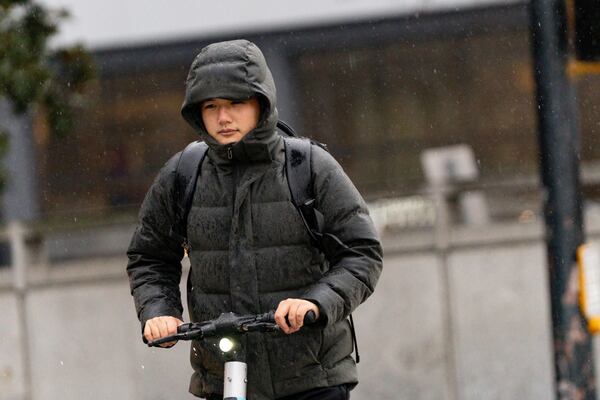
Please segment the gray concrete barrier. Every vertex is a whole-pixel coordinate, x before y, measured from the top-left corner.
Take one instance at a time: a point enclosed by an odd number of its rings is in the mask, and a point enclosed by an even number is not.
[[[486,234],[469,230],[452,232],[449,249],[442,258],[436,251],[430,232],[421,231],[386,237],[384,271],[375,294],[354,313],[362,361],[359,365],[360,383],[353,393],[353,400],[385,399],[436,400],[548,399],[553,397],[553,366],[544,245],[540,227],[498,226]],[[120,256],[50,266],[29,272],[26,303],[31,371],[31,400],[193,399],[186,391],[191,370],[188,361],[189,344],[183,342],[171,350],[149,349],[140,341],[141,330],[136,317],[124,270],[126,259]],[[18,345],[21,338],[16,310],[16,294],[5,285],[0,294],[0,312],[4,319],[0,326],[0,400],[22,400],[24,395],[23,362]],[[8,279],[6,271],[1,271],[0,281]]]

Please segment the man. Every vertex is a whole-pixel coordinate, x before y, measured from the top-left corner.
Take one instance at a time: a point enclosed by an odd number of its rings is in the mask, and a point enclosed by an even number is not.
[[[199,321],[215,318],[222,313],[254,314],[276,309],[276,321],[284,333],[251,333],[244,336],[245,359],[248,364],[248,398],[252,400],[281,399],[348,399],[348,390],[357,384],[356,366],[351,356],[353,344],[347,316],[373,292],[382,267],[381,247],[364,201],[338,163],[319,146],[312,145],[312,179],[316,207],[324,216],[324,231],[337,237],[345,245],[327,251],[327,257],[314,245],[292,202],[286,176],[284,143],[276,131],[277,117],[275,86],[264,57],[256,45],[244,40],[211,44],[204,48],[193,61],[187,80],[182,115],[210,147],[202,164],[187,223],[190,265],[187,290],[190,320]],[[173,333],[181,322],[182,309],[179,290],[183,252],[180,243],[170,234],[174,219],[173,179],[178,158],[177,154],[162,169],[148,193],[140,211],[140,222],[128,250],[131,289],[146,340],[155,340]],[[191,361],[194,370],[189,391],[197,396],[220,400],[223,386],[223,361],[209,343],[192,342]],[[320,329],[301,329],[304,316],[311,309],[317,315]]]

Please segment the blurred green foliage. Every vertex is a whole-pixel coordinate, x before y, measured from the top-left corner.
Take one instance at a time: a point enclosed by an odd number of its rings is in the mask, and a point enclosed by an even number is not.
[[[80,44],[67,48],[54,48],[49,45],[50,38],[57,33],[60,22],[69,16],[65,10],[51,10],[30,0],[0,0],[0,97],[8,100],[16,113],[23,113],[31,109],[44,113],[51,133],[59,136],[66,135],[72,129],[74,111],[84,106],[84,88],[96,76],[92,57]],[[5,152],[9,143],[0,121],[0,159]],[[0,190],[5,181],[5,175],[0,172]]]

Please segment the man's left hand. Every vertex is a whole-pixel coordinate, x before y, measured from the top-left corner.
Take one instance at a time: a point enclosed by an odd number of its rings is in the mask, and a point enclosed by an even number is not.
[[[281,301],[278,306],[275,313],[275,321],[284,333],[289,334],[296,332],[304,325],[304,317],[307,312],[311,310],[314,312],[317,319],[319,318],[319,309],[317,305],[307,300],[301,299],[288,298],[288,299]]]

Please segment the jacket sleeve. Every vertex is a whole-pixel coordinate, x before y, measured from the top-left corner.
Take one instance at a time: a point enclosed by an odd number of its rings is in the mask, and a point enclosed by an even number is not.
[[[180,242],[170,234],[174,219],[174,208],[172,195],[176,166],[179,159],[179,153],[166,163],[159,173],[145,197],[140,210],[138,225],[131,240],[127,253],[129,261],[127,267],[131,290],[137,313],[143,329],[147,320],[159,316],[171,316],[181,319],[183,311],[179,286],[181,275],[181,263],[184,253]]]
[[[325,216],[324,233],[334,235],[346,246],[333,244],[328,247],[329,270],[320,280],[310,287],[302,297],[317,303],[325,323],[333,323],[345,318],[372,294],[382,270],[382,248],[375,228],[364,200],[342,168],[329,153],[317,146],[313,146],[312,156],[313,170],[313,182],[316,200],[316,208]]]

